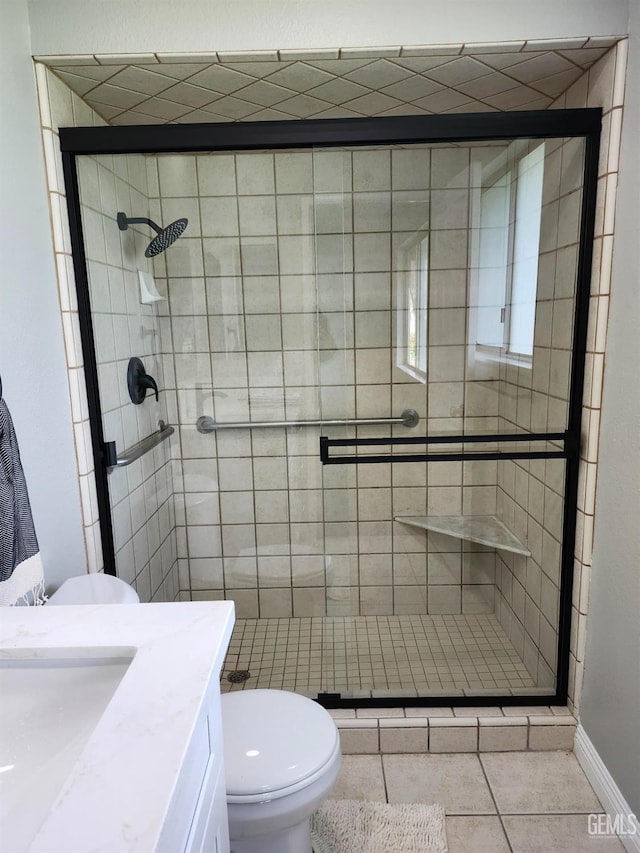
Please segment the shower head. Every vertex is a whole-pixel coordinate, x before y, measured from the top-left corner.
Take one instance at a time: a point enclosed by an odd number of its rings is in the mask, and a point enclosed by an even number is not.
[[[122,212],[118,212],[117,217],[118,228],[123,231],[128,229],[129,224],[143,223],[148,225],[157,232],[145,251],[145,256],[150,258],[166,250],[173,242],[179,238],[185,229],[188,223],[187,218],[182,218],[175,221],[164,228],[159,227],[156,223],[147,218],[141,217],[128,217]]]

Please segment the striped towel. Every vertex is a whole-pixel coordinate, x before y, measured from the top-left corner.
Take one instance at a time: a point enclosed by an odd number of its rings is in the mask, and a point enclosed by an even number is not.
[[[0,398],[0,605],[29,604],[43,604],[45,600],[43,568],[33,522],[25,478],[21,463],[18,445],[11,417],[5,401]]]

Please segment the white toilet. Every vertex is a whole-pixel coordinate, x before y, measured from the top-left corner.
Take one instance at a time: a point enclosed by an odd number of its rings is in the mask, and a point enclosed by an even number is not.
[[[139,598],[136,592],[129,584],[114,576],[101,573],[92,573],[67,579],[48,599],[47,604],[62,605],[93,604],[120,604],[139,603]]]
[[[314,701],[298,694],[280,690],[250,689],[222,695],[224,757],[231,853],[311,853],[310,817],[327,796],[339,772],[341,761],[339,732],[330,714]],[[115,577],[103,574],[89,574],[67,579],[46,603],[57,605],[113,603],[118,604],[139,603],[138,595],[130,585]]]
[[[298,694],[279,690],[251,689],[222,695],[224,756],[231,853],[311,853],[310,817],[327,796],[339,772],[341,760],[340,740],[337,728],[330,714],[314,701]]]

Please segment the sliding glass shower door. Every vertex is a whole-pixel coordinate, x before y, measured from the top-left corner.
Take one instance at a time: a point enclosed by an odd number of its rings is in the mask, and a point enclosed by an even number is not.
[[[91,412],[97,491],[107,568],[132,583],[144,600],[232,599],[238,620],[225,667],[223,689],[284,688],[346,705],[412,700],[418,704],[472,696],[479,701],[560,696],[566,686],[582,379],[588,295],[589,227],[593,213],[593,147],[589,120],[576,136],[559,135],[576,117],[555,114],[546,120],[547,136],[533,133],[529,118],[468,117],[468,128],[441,116],[431,121],[410,119],[318,124],[319,145],[310,144],[306,122],[236,129],[225,126],[136,129],[130,153],[104,154],[106,142],[78,143],[75,247],[80,311]],[[144,255],[153,236],[185,218],[187,227],[157,255]],[[147,372],[134,374],[146,393],[134,394],[130,386],[136,358]]]
[[[565,435],[568,425],[584,151],[582,139],[520,139],[479,143],[363,147],[314,151],[314,192],[319,326],[339,330],[329,350],[319,349],[319,378],[323,417],[402,419],[403,413],[415,410],[420,421],[410,425],[326,427],[323,472],[325,546],[327,562],[327,619],[323,654],[327,676],[323,688],[341,698],[555,692],[565,485]]]

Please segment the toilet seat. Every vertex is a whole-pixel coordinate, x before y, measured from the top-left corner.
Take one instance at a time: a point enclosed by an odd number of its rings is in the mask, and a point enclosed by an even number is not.
[[[265,802],[285,797],[311,785],[324,774],[327,767],[340,753],[339,735],[333,719],[324,708],[306,697],[285,691],[256,689],[224,694],[222,698],[222,710],[224,738],[225,772],[228,803],[242,803]]]

